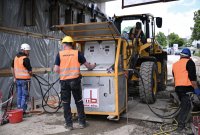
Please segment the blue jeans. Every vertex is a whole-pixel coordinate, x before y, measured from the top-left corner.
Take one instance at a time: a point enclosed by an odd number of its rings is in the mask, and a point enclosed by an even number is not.
[[[22,109],[23,109],[24,113],[27,109],[27,105],[29,94],[30,80],[16,80],[17,88],[17,108]]]

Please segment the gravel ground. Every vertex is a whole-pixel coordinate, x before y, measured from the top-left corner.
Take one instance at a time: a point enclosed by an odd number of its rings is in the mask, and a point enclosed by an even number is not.
[[[122,118],[118,121],[110,121],[106,119],[107,116],[92,115],[88,116],[87,117],[87,127],[84,129],[78,129],[78,124],[76,118],[74,121],[74,130],[70,131],[66,131],[66,130],[63,125],[64,123],[63,113],[61,109],[59,112],[55,114],[50,114],[34,115],[31,117],[25,118],[24,117],[23,122],[16,124],[8,124],[1,126],[0,127],[0,135],[152,135],[152,134],[160,132],[160,127],[162,123],[151,122],[139,120]],[[171,64],[175,61],[169,61],[168,72],[169,74],[168,79],[172,79],[171,72]],[[159,95],[161,97],[169,97],[168,93],[164,92]],[[178,133],[172,132],[174,133],[170,133],[170,135],[186,135],[186,133]],[[168,84],[167,90],[173,90],[173,88],[172,84]],[[165,130],[170,130],[168,129],[173,128],[175,127],[171,125],[167,125]],[[170,56],[169,60],[174,60],[173,56]]]
[[[105,118],[107,117],[101,116],[88,116],[87,119],[87,127],[84,129],[78,129],[78,124],[76,120],[74,120],[74,130],[70,131],[66,131],[66,130],[63,125],[64,122],[62,113],[59,113],[51,115],[49,114],[45,114],[37,116],[33,116],[28,118],[25,118],[23,122],[16,124],[7,124],[3,126],[0,127],[0,134],[3,135],[152,135],[152,134],[160,132],[159,127],[160,129],[161,123],[150,122],[138,120],[121,118],[120,121],[110,121]],[[166,126],[166,130],[170,130],[170,126]],[[177,133],[171,133],[171,135],[177,135]],[[184,133],[181,135],[185,135]]]
[[[67,135],[120,135],[152,135],[152,134],[160,132],[160,127],[162,123],[151,122],[139,120],[122,118],[121,117],[119,121],[110,121],[106,119],[107,116],[92,115],[88,115],[87,118],[87,127],[84,129],[79,129],[77,119],[74,119],[74,130],[70,131],[66,131],[66,130],[63,125],[64,123],[63,113],[61,109],[58,113],[54,114],[50,114],[34,115],[30,117],[26,118],[23,119],[23,122],[16,124],[8,124],[1,126],[0,127],[0,135]],[[173,126],[167,125],[165,130],[169,130]],[[172,135],[177,135],[177,133],[169,133]],[[180,134],[179,132],[179,135],[186,135],[184,134]]]

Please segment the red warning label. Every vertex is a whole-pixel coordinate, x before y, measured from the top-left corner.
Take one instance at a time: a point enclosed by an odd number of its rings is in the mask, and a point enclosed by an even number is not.
[[[97,88],[85,88],[83,91],[83,96],[84,106],[86,107],[99,108],[99,92]]]

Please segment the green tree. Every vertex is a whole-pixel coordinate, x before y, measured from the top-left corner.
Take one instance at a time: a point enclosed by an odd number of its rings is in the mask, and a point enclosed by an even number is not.
[[[193,42],[191,38],[189,39],[185,42],[185,46],[187,47],[191,47],[192,46],[192,42]]]
[[[185,44],[185,43],[184,39],[180,38],[179,37],[178,44],[180,46],[186,45]]]
[[[180,38],[178,34],[172,33],[170,33],[169,37],[168,35],[169,41],[169,46],[171,46],[172,48],[173,44],[179,44],[177,45],[182,46],[186,43],[185,42],[182,38]]]
[[[157,32],[156,39],[161,46],[166,47],[167,45],[167,39],[163,32],[159,32],[158,34]]]
[[[196,40],[200,40],[200,10],[197,11],[196,12],[195,10],[193,19],[194,21],[194,27],[190,29],[192,29],[192,34],[191,38],[193,41]]]

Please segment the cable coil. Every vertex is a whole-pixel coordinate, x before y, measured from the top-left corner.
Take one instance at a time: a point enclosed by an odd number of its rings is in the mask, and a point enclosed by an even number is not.
[[[35,74],[33,74],[33,76],[37,81],[39,85],[42,97],[42,108],[43,108],[45,112],[50,113],[54,113],[58,112],[58,111],[61,107],[61,101],[60,97],[58,93],[54,87],[54,85],[60,80],[58,79],[54,82],[50,84],[49,82],[40,76],[39,76]],[[52,97],[56,100],[57,98],[58,102],[58,103],[55,107],[55,103],[53,107],[51,103],[49,103],[51,96],[50,98],[50,93],[52,89],[54,90],[56,97],[54,96]],[[43,91],[42,86],[47,86],[48,88],[45,92],[44,94]],[[52,111],[50,111],[45,108],[47,106],[52,109],[55,109]],[[44,83],[42,82],[43,80],[44,82]],[[56,102],[57,101],[53,102],[56,103]]]

